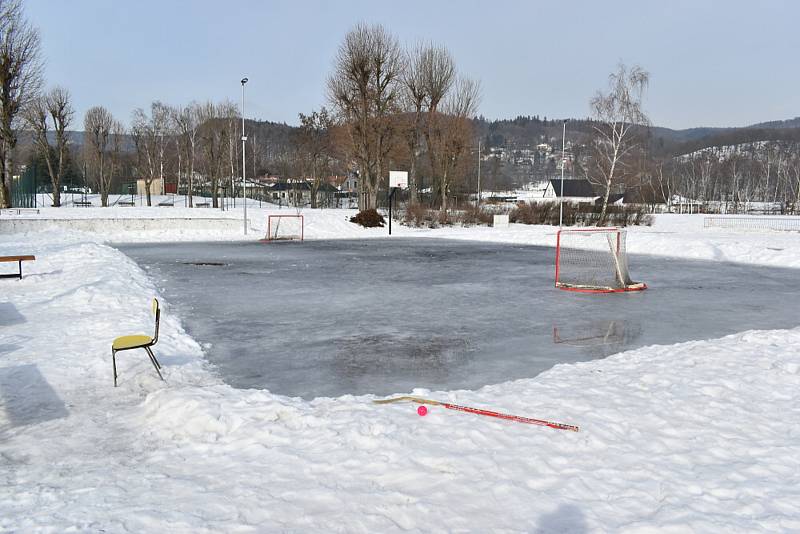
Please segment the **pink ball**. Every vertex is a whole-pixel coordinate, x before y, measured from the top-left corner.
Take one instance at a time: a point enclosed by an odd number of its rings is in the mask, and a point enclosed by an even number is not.
[[[424,416],[426,415],[428,410],[427,409],[425,406],[419,406],[417,410],[418,415],[420,416]]]

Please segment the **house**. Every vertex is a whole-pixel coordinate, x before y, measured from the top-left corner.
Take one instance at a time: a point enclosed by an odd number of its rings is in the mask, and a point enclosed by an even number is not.
[[[297,180],[293,181],[281,182],[275,184],[268,188],[267,195],[269,200],[280,205],[301,206],[306,206],[311,204],[311,182],[303,180]],[[335,201],[335,197],[339,190],[335,187],[326,182],[322,182],[317,190],[317,201],[320,206],[332,206]]]
[[[595,192],[593,187],[589,181],[584,179],[565,179],[563,182],[563,201],[576,203],[583,202],[594,202],[598,196]],[[543,199],[554,200],[560,198],[562,190],[561,179],[550,179],[543,195]]]

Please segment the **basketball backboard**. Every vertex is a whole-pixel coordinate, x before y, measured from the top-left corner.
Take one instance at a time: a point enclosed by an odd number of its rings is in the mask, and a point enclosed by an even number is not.
[[[408,186],[408,171],[389,171],[389,188],[395,188],[406,189]]]

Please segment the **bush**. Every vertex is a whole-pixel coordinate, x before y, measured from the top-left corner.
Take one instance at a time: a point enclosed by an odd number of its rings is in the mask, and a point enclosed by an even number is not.
[[[559,225],[559,204],[554,202],[538,203],[532,202],[528,203],[520,202],[510,213],[510,222],[525,224],[536,224]],[[631,204],[622,206],[608,206],[605,224],[611,226],[652,225],[652,216],[644,205]],[[593,226],[599,222],[602,206],[588,203],[580,204],[564,203],[563,208],[563,222],[565,226]]]
[[[493,221],[493,213],[488,212],[474,205],[470,205],[460,212],[456,214],[456,220],[464,226],[478,225],[483,224],[488,225],[492,225]]]
[[[350,222],[358,224],[366,228],[383,227],[386,221],[383,216],[374,209],[369,209],[367,210],[363,210],[354,216],[350,218]]]
[[[403,223],[410,226],[421,227],[425,226],[428,227],[436,225],[436,212],[425,207],[421,204],[413,204],[406,209]]]

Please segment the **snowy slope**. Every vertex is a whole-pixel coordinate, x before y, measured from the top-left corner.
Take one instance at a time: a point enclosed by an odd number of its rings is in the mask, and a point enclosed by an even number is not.
[[[201,347],[185,333],[165,302],[158,352],[167,382],[159,382],[144,354],[120,354],[120,388],[113,389],[109,345],[114,335],[152,330],[148,304],[156,288],[140,269],[117,250],[101,244],[111,236],[52,231],[0,237],[0,255],[33,251],[37,256],[22,281],[0,280],[0,531],[213,532],[257,531],[364,532],[418,531],[529,532],[621,531],[780,532],[800,530],[800,330],[747,332],[721,339],[645,348],[597,361],[558,366],[534,379],[491,385],[477,391],[415,392],[426,397],[580,425],[581,433],[550,430],[433,408],[424,419],[410,405],[373,406],[370,397],[325,398],[307,402],[255,390],[235,390],[221,383],[203,362]],[[700,231],[701,219],[677,216],[631,232],[629,247],[650,253],[800,266],[797,234],[740,234]],[[404,234],[551,244],[553,229],[513,226],[509,229],[400,230]],[[345,211],[309,216],[307,230],[314,238],[384,236],[382,231],[360,229],[345,221]]]

